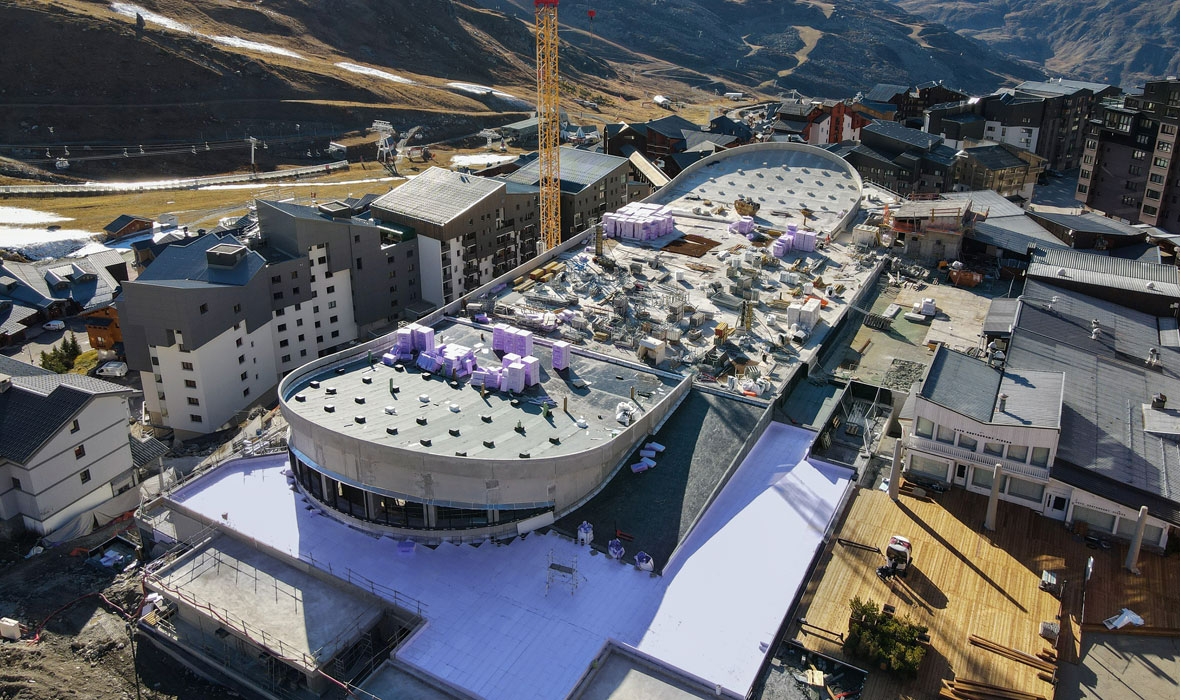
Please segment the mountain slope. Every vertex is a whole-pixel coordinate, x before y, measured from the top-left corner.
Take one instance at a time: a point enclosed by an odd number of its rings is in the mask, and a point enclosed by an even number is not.
[[[794,88],[810,95],[842,97],[879,82],[912,83],[942,79],[951,84],[989,90],[1011,81],[1038,77],[1039,71],[979,43],[958,35],[944,27],[913,15],[884,0],[582,0],[561,3],[559,15],[567,29],[562,36],[570,44],[591,50],[595,36],[695,71],[710,73],[738,84],[755,84],[772,91]],[[529,0],[480,0],[483,4],[528,17],[534,4]],[[597,14],[592,24],[586,13],[593,8]]]
[[[1180,73],[1180,3],[1173,0],[1043,0],[1031,3],[1011,0],[895,0],[906,10],[945,24],[965,36],[973,37],[1024,59],[1041,62],[1053,73],[1129,86]]]

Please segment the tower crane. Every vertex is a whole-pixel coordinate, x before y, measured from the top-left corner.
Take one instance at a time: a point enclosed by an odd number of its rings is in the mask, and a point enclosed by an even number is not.
[[[536,26],[538,143],[540,178],[540,220],[542,240],[546,251],[559,245],[561,240],[560,195],[560,117],[559,94],[557,0],[535,0]]]

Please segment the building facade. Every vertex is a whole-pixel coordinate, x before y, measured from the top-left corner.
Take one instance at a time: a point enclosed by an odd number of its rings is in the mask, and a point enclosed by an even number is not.
[[[80,375],[61,375],[0,356],[0,528],[9,532],[29,531],[47,535],[74,517],[134,487],[138,483],[129,438],[129,398],[138,392],[120,385]]]
[[[1109,101],[1101,107],[1100,114],[1088,123],[1076,197],[1087,208],[1127,222],[1150,224],[1171,233],[1180,233],[1180,185],[1175,155],[1177,132],[1180,127],[1180,80],[1147,82],[1142,95],[1128,95],[1118,101]]]

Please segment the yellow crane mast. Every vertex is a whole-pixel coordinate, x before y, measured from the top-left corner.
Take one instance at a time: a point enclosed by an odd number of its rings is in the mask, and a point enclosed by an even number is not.
[[[535,0],[536,23],[537,83],[537,100],[540,182],[540,220],[542,240],[546,251],[561,243],[560,192],[560,117],[559,94],[557,0]]]

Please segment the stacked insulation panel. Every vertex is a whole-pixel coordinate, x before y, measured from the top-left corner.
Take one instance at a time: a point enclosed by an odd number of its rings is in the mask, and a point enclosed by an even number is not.
[[[604,214],[602,221],[604,237],[639,240],[651,240],[674,232],[674,221],[670,208],[657,204],[647,204],[633,201],[613,213]]]

